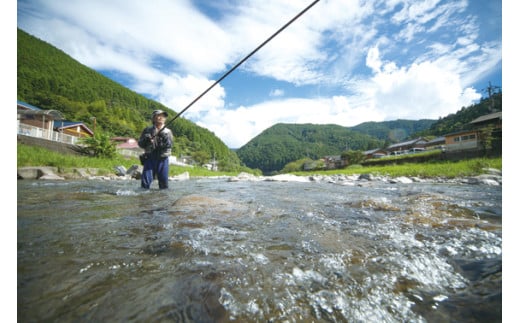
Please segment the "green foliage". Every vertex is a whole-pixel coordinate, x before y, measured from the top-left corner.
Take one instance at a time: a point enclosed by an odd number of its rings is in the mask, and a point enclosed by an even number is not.
[[[103,157],[95,158],[87,156],[60,153],[36,146],[30,146],[18,143],[17,146],[17,167],[38,166],[45,166],[58,167],[59,169],[68,168],[96,168],[104,170],[107,173],[112,173],[115,166],[121,165],[128,168],[135,164],[139,164],[138,158],[126,158],[118,154],[117,154],[112,158],[105,158]]]
[[[488,125],[480,130],[480,141],[485,151],[488,152],[490,151],[492,147],[493,137],[493,132],[494,126],[492,125]]]
[[[46,166],[57,167],[61,173],[74,168],[97,169],[99,175],[105,175],[114,174],[114,168],[117,166],[123,166],[127,169],[134,165],[140,165],[138,158],[128,158],[117,154],[112,158],[106,158],[102,157],[96,158],[78,155],[60,153],[36,146],[30,146],[18,143],[17,146],[17,167],[38,166]],[[243,167],[236,171],[221,171],[215,172],[202,167],[186,167],[170,165],[169,176],[175,176],[187,172],[193,177],[202,176],[235,176],[240,172],[248,172],[255,175],[260,175],[259,171],[254,171]]]
[[[288,173],[297,171],[301,171],[305,170],[303,166],[310,164],[313,164],[308,167],[314,169],[315,169],[319,166],[312,159],[306,158],[304,158],[299,160],[291,162],[285,165],[285,166],[281,171],[281,173]]]
[[[386,147],[391,144],[403,141],[411,137],[416,133],[430,128],[435,122],[435,120],[424,119],[418,120],[405,120],[399,119],[394,121],[374,122],[365,122],[353,127],[348,128],[350,129],[385,141],[384,145],[378,148]]]
[[[115,157],[116,153],[117,153],[116,149],[116,145],[110,140],[110,136],[106,134],[97,131],[93,137],[85,137],[80,139],[80,143],[84,145],[83,151],[88,155],[95,156],[93,157],[111,158]]]
[[[17,99],[44,109],[52,109],[60,111],[67,120],[80,121],[93,128],[96,121],[96,132],[102,132],[110,136],[120,136],[138,138],[142,130],[151,123],[150,117],[153,110],[160,109],[167,111],[171,116],[177,115],[173,110],[128,89],[97,72],[81,64],[60,50],[32,36],[20,29],[17,29]],[[203,152],[217,159],[220,169],[224,167],[230,170],[241,169],[241,163],[236,153],[231,151],[221,140],[208,130],[199,126],[188,120],[179,118],[169,125],[175,137],[173,151],[174,155],[190,155],[194,152]]]
[[[202,166],[210,161],[210,156],[207,152],[203,151],[196,151],[192,153],[191,156],[197,163],[197,164]]]
[[[341,154],[341,158],[347,160],[348,165],[358,164],[364,161],[365,157],[365,156],[362,151],[356,150],[348,150],[350,151],[346,151]]]
[[[497,158],[474,158],[476,159],[469,160],[468,163],[469,167],[473,172],[478,174],[482,172],[482,169],[487,168],[492,168],[501,169],[501,158],[500,161],[500,167],[498,167]]]
[[[398,163],[402,164],[403,163],[408,162],[419,159],[426,160],[435,160],[439,159],[442,155],[442,151],[439,149],[435,149],[433,150],[428,150],[412,154],[392,155],[387,156],[380,158],[374,158],[365,160],[362,164],[367,166],[384,165],[392,163]]]
[[[316,174],[321,175],[343,174],[347,175],[366,174],[370,174],[394,177],[404,176],[428,178],[452,178],[470,176],[475,176],[483,173],[483,168],[488,168],[502,169],[502,157],[497,158],[491,158],[471,159],[454,162],[449,161],[425,163],[410,163],[395,165],[377,166],[349,167],[340,170],[336,170],[301,172],[294,172],[295,175],[307,176]]]
[[[237,151],[237,154],[247,167],[260,169],[266,174],[276,172],[281,170],[290,162],[306,158],[317,160],[328,155],[340,155],[345,148],[357,150],[367,150],[380,147],[383,143],[383,141],[338,125],[291,124],[277,124],[264,131]]]
[[[436,136],[442,136],[446,134],[468,129],[471,126],[468,126],[469,122],[479,117],[493,112],[494,111],[502,111],[502,93],[498,92],[487,98],[482,99],[479,103],[467,107],[463,107],[455,113],[442,118],[432,124],[429,129],[419,131],[414,134],[414,137],[429,136],[427,135]]]

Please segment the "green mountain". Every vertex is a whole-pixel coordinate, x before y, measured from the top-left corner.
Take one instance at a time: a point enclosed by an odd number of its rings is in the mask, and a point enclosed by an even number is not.
[[[353,127],[344,127],[337,125],[291,124],[278,124],[267,129],[236,151],[238,156],[247,167],[259,169],[265,173],[272,173],[282,170],[287,163],[306,158],[316,160],[328,155],[338,155],[347,150],[359,150],[364,151],[379,148],[384,148],[391,144],[419,137],[435,137],[465,129],[472,120],[495,111],[501,111],[501,91],[469,107],[464,107],[456,113],[436,121],[427,119],[417,120],[399,120],[379,122],[365,122]]]
[[[466,130],[468,127],[468,123],[481,116],[495,112],[499,112],[502,111],[502,92],[493,93],[490,97],[481,99],[481,101],[468,107],[463,107],[455,113],[440,119],[432,124],[429,129],[415,133],[418,136],[442,136],[446,134],[462,130]]]
[[[41,108],[59,110],[69,121],[80,121],[93,128],[94,117],[96,121],[96,130],[114,136],[127,136],[137,138],[144,127],[150,124],[150,117],[153,110],[161,109],[169,112],[170,116],[175,116],[176,112],[165,106],[128,89],[92,69],[81,64],[60,50],[18,28],[17,33],[17,99]],[[218,160],[220,170],[237,170],[241,169],[239,157],[210,131],[182,118],[179,118],[169,125],[176,138],[172,154],[197,156],[201,162],[208,161],[214,157]]]
[[[315,160],[328,155],[338,155],[342,152],[348,149],[355,150],[369,150],[384,146],[384,141],[368,135],[337,125],[293,124],[277,124],[265,130],[242,147],[236,151],[240,159],[250,168],[262,170],[263,173],[269,173],[281,170],[287,163],[307,157]]]
[[[374,122],[365,122],[353,127],[350,127],[349,129],[372,136],[379,139],[387,141],[391,143],[396,143],[404,140],[411,135],[429,128],[435,123],[435,120],[426,119],[416,120],[405,120],[399,119],[394,121]]]

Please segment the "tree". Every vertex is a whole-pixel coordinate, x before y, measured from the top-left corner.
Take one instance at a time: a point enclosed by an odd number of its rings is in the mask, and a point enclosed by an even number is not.
[[[98,132],[92,137],[84,137],[79,141],[86,146],[82,148],[83,153],[92,156],[96,157],[111,158],[115,157],[116,153],[116,149],[115,144],[110,139],[109,135],[101,133],[102,132]]]
[[[479,133],[480,139],[481,144],[486,154],[490,151],[492,147],[493,137],[493,129],[494,129],[493,125],[488,125],[482,129],[481,128]]]
[[[365,158],[365,156],[362,151],[358,150],[351,150],[344,152],[341,154],[341,158],[346,160],[348,161],[348,165],[360,164]]]
[[[210,156],[208,152],[204,151],[197,151],[193,152],[191,157],[200,165],[203,165],[209,162],[210,158]]]

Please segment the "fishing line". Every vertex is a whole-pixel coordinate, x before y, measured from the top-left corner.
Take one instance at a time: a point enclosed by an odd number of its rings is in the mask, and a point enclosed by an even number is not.
[[[253,55],[266,44],[270,41],[291,24],[312,7],[321,0],[315,0],[303,10],[279,29],[272,35],[268,38],[254,50],[246,56],[234,66],[217,80],[209,87],[197,97],[182,110],[177,114],[168,122],[167,122],[163,128],[161,128],[157,134],[161,132],[165,128],[175,120],[208,92],[216,85],[222,81],[226,77],[230,74],[243,63]]]

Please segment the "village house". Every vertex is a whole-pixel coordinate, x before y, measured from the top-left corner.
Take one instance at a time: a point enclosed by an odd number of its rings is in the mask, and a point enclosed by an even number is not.
[[[501,129],[502,127],[502,112],[500,111],[501,112],[496,112],[489,114],[481,116],[471,121],[472,122],[468,123],[474,127],[481,128],[490,125],[492,125],[494,129]]]
[[[110,140],[116,144],[116,151],[120,154],[124,156],[131,157],[138,157],[143,151],[143,149],[138,146],[138,142],[135,138],[127,137],[112,137]]]
[[[338,156],[325,156],[323,159],[324,164],[326,169],[337,169],[345,167],[347,165],[347,161],[342,159],[340,155],[336,155]]]
[[[464,130],[448,134],[445,135],[445,143],[446,151],[452,151],[472,149],[478,149],[478,130],[474,130]]]
[[[490,114],[484,115],[477,118],[468,123],[468,129],[463,130],[445,135],[446,141],[445,148],[446,146],[446,151],[474,150],[483,149],[483,141],[485,136],[483,129],[491,126],[492,135],[495,140],[493,149],[501,151],[501,142],[502,120],[502,112],[495,112]]]
[[[363,154],[365,155],[365,159],[379,158],[387,156],[388,154],[386,150],[379,148],[375,149],[369,150],[368,151],[364,151]]]
[[[428,150],[435,149],[445,149],[446,139],[444,136],[440,136],[430,140],[424,145],[424,148]]]
[[[68,121],[64,120],[54,121],[54,126],[53,130],[56,131],[62,135],[66,135],[75,138],[94,137],[94,132],[84,124],[81,122]],[[75,143],[76,140],[72,140],[68,143]],[[68,138],[69,137],[61,136],[60,137]],[[60,140],[64,143],[66,141]]]
[[[94,132],[81,122],[66,121],[58,110],[45,110],[21,101],[17,101],[17,134],[28,136],[71,144],[76,144],[80,138],[94,135]]]
[[[388,146],[386,150],[390,152],[390,154],[402,154],[407,153],[409,149],[416,148],[425,148],[425,147],[427,143],[429,141],[421,137],[420,138],[416,138],[412,140],[407,141],[398,143]]]
[[[17,124],[18,134],[21,134],[53,140],[53,136],[54,120],[62,120],[63,118],[60,112],[55,110],[43,110],[22,101],[17,101]]]

